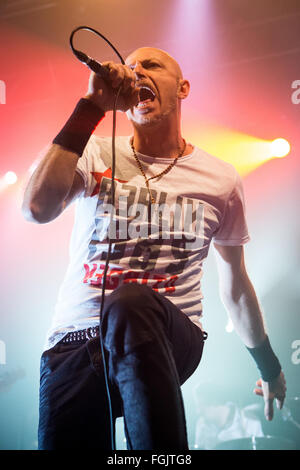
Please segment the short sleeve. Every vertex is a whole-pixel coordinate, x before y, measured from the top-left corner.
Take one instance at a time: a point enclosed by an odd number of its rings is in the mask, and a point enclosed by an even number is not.
[[[94,136],[91,136],[87,144],[81,157],[79,158],[76,169],[76,172],[80,174],[83,179],[85,188],[84,193],[84,197],[87,197],[91,195],[94,189],[96,182],[92,175],[95,170],[95,158],[100,157],[100,148]]]
[[[235,184],[228,198],[225,208],[224,214],[219,228],[213,238],[213,241],[218,244],[232,246],[242,245],[246,243],[250,240],[246,219],[244,195],[243,187],[241,179],[238,173],[236,172]]]
[[[89,172],[88,168],[88,164],[87,147],[86,147],[82,155],[79,159],[76,168],[76,172],[80,174],[83,179],[85,188],[85,195],[87,191],[88,181],[88,172]]]

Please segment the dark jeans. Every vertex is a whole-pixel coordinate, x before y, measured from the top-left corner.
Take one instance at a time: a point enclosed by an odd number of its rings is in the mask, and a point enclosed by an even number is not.
[[[184,409],[180,386],[188,379],[198,366],[202,355],[204,336],[201,330],[195,325],[171,302],[148,287],[137,284],[126,284],[117,289],[106,299],[102,324],[106,360],[108,368],[113,414],[114,418],[124,415],[125,431],[128,449],[141,450],[188,450],[186,427]],[[39,440],[39,449],[94,449],[111,450],[110,422],[99,337],[95,337],[83,343],[58,344],[43,353],[41,362]]]

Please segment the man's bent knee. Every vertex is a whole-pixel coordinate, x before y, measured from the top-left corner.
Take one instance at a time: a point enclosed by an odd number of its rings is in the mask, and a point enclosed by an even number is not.
[[[157,336],[158,330],[161,326],[160,316],[156,314],[161,307],[153,294],[153,292],[149,287],[133,283],[122,285],[111,294],[106,300],[102,322],[102,329],[105,340],[105,345],[108,350],[120,354],[125,354],[137,346],[146,342],[154,340]]]

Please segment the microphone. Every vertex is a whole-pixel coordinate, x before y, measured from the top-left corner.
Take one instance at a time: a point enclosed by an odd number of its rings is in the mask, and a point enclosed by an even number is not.
[[[73,51],[77,58],[83,63],[91,70],[95,73],[100,77],[104,79],[108,79],[109,75],[109,73],[108,69],[104,67],[98,62],[87,55],[81,51],[74,49],[73,50]]]

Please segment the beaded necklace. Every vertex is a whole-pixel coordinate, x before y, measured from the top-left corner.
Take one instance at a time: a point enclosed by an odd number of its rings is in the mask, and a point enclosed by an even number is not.
[[[138,166],[145,180],[146,185],[147,187],[151,202],[153,205],[155,202],[155,200],[152,194],[152,192],[149,183],[150,180],[158,178],[168,173],[175,165],[177,161],[183,154],[186,148],[186,142],[183,138],[184,145],[183,148],[177,156],[173,160],[171,164],[160,173],[151,177],[147,178],[147,177],[144,171],[141,163],[136,153],[133,143],[133,139],[132,138],[131,145],[132,151]]]

